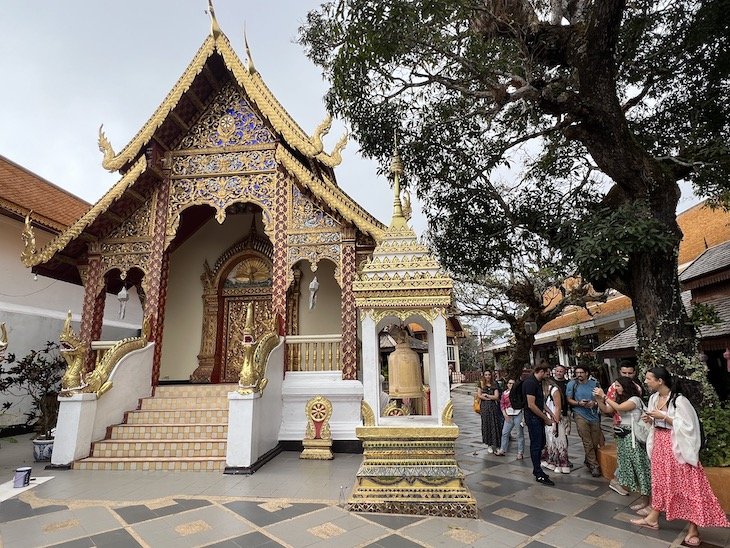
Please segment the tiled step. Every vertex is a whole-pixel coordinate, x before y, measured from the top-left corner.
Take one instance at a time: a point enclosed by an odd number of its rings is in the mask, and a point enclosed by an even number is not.
[[[228,393],[238,390],[238,384],[199,384],[197,385],[165,385],[156,387],[154,397],[169,398],[206,397],[220,397],[227,398]]]
[[[145,398],[141,400],[140,410],[168,410],[173,409],[184,410],[222,408],[227,408],[228,404],[227,399],[219,396],[187,397],[162,397],[157,396],[149,398]]]
[[[225,457],[227,441],[225,440],[188,439],[184,440],[150,441],[144,440],[108,440],[97,442],[92,445],[92,457],[103,458],[182,458]]]
[[[203,385],[165,386],[157,387],[154,397],[141,399],[139,410],[127,412],[124,424],[116,425],[109,429],[109,438],[93,444],[91,457],[75,462],[74,468],[84,470],[159,470],[174,471],[197,470],[222,471],[225,466],[228,424],[228,394],[238,388],[236,384],[222,385]]]
[[[83,470],[156,470],[179,471],[222,471],[225,467],[225,457],[175,458],[154,459],[150,458],[101,458],[91,457],[74,463],[74,469]]]
[[[169,410],[162,410],[132,411],[127,414],[126,424],[177,424],[228,423],[228,408],[186,410],[185,409]]]
[[[110,439],[121,440],[173,440],[201,438],[226,440],[228,427],[226,423],[213,423],[211,424],[123,424],[112,427]]]

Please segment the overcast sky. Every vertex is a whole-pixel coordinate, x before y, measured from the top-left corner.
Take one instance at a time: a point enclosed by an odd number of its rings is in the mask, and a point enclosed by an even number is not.
[[[102,0],[88,1],[1,0],[0,27],[0,154],[92,203],[118,180],[118,174],[110,174],[101,167],[102,156],[97,147],[98,128],[102,124],[117,153],[127,144],[157,108],[191,60],[211,29],[205,0]],[[295,39],[307,12],[320,4],[315,0],[215,0],[216,18],[244,62],[243,31],[245,23],[255,65],[270,89],[304,130],[310,134],[325,115],[323,99],[327,87],[318,70],[306,57]],[[336,170],[340,186],[376,217],[387,223],[391,216],[392,194],[386,178],[377,176],[375,163],[360,158],[357,143],[351,142],[345,151],[343,163]],[[346,126],[336,120],[325,146],[330,151]],[[414,197],[413,227],[421,235],[426,225]],[[680,212],[698,201],[686,191],[679,205]]]
[[[0,22],[0,154],[92,203],[120,178],[101,167],[102,155],[96,146],[100,124],[118,153],[134,136],[164,99],[211,30],[206,0],[109,0],[81,1],[3,0]],[[218,22],[244,63],[243,29],[245,25],[256,68],[279,101],[309,135],[326,115],[323,100],[327,87],[319,70],[305,57],[302,47],[294,42],[307,12],[321,3],[314,0],[214,0]],[[388,224],[392,209],[392,194],[387,178],[376,175],[376,163],[360,158],[357,143],[350,141],[336,170],[339,186],[380,220]],[[325,141],[325,150],[330,151],[345,129],[343,122],[337,120]],[[415,211],[412,223],[420,235],[426,227],[420,211]]]

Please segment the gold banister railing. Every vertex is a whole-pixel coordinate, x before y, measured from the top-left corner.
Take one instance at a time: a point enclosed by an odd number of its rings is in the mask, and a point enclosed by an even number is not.
[[[341,363],[340,348],[342,337],[338,334],[331,335],[291,335],[286,337],[287,353],[287,371],[305,371],[309,372],[320,371],[341,371]]]

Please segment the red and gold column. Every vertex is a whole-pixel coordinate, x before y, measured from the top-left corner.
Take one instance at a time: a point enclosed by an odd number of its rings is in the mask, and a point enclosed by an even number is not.
[[[345,231],[342,246],[342,257],[341,276],[342,288],[341,309],[342,331],[341,353],[342,365],[342,377],[346,380],[353,380],[357,378],[357,313],[354,294],[352,288],[356,273],[355,233],[352,229]]]
[[[84,273],[84,296],[80,332],[80,337],[87,351],[85,356],[84,373],[92,372],[96,364],[94,354],[91,350],[91,342],[99,339],[102,330],[105,300],[106,300],[105,283],[102,270],[102,263],[100,255],[91,255]]]
[[[287,225],[288,193],[289,179],[280,173],[277,178],[274,212],[274,232],[272,269],[273,273],[272,296],[272,314],[278,331],[286,319],[287,273]]]

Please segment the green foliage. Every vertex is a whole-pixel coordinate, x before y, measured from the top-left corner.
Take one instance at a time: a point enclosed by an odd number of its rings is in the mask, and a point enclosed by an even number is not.
[[[10,367],[2,370],[3,375],[0,380],[0,392],[12,392],[16,395],[29,394],[33,404],[31,411],[27,415],[27,423],[34,425],[41,437],[51,439],[51,430],[55,427],[58,414],[58,404],[57,397],[61,387],[61,381],[66,368],[66,363],[59,353],[59,344],[50,341],[40,350],[33,350],[27,355],[18,361],[14,355],[8,355],[7,363]]]
[[[469,334],[462,339],[459,345],[459,351],[460,367],[462,371],[476,371],[481,369],[479,353],[479,341],[475,335]]]
[[[696,303],[692,305],[690,317],[690,322],[698,329],[703,326],[711,326],[721,324],[721,320],[716,309],[713,305],[704,303]]]
[[[704,466],[708,466],[725,467],[730,466],[730,427],[730,407],[727,403],[720,407],[715,407],[701,408],[698,412],[703,425],[707,441],[707,445],[704,452],[700,456],[701,461]]]

